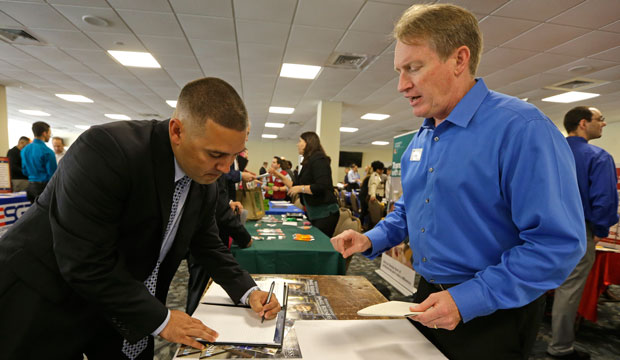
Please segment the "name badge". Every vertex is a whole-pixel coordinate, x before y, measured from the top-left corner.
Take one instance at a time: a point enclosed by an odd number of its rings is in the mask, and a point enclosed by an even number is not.
[[[421,159],[423,149],[421,148],[412,149],[412,150],[410,158],[410,161],[420,161]]]

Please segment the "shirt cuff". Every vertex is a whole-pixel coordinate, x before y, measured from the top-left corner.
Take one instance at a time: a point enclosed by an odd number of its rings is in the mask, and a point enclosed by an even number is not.
[[[371,248],[361,253],[361,254],[370,259],[374,259],[383,252],[387,248],[391,247],[388,243],[385,235],[385,231],[378,229],[373,229],[363,234],[368,237],[371,243]]]
[[[246,291],[246,293],[241,297],[240,302],[240,304],[249,305],[249,297],[252,292],[256,290],[260,290],[261,289],[257,286],[255,286]]]
[[[169,309],[167,312],[167,315],[165,319],[161,325],[151,333],[151,335],[156,336],[166,327],[170,319],[170,316],[171,314]]]

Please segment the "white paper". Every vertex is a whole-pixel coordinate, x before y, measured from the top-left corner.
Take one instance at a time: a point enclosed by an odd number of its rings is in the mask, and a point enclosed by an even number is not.
[[[437,348],[433,345],[406,319],[391,319],[384,320],[295,320],[295,327],[303,359],[340,360],[372,360],[380,359],[399,360],[411,360],[422,359],[427,360],[446,359]]]
[[[200,302],[206,303],[217,304],[233,304],[233,302],[223,288],[219,284],[212,282]],[[275,283],[273,295],[277,298],[280,304],[282,305],[283,296],[284,290],[284,281],[275,280]],[[263,291],[268,292],[270,288],[272,281],[266,280],[268,281],[256,281],[257,286]]]
[[[413,312],[408,309],[412,306],[419,305],[416,303],[405,302],[399,301],[390,301],[384,303],[373,305],[365,308],[358,311],[357,314],[361,316],[383,316],[402,317],[420,314],[424,312]]]
[[[272,207],[287,207],[292,205],[292,203],[288,201],[278,200],[269,201],[271,202]]]
[[[192,317],[196,318],[203,322],[207,327],[216,331],[219,335],[215,343],[263,344],[275,344],[274,339],[277,324],[276,319],[266,320],[261,324],[261,317],[250,308],[220,305],[213,305],[199,304]]]

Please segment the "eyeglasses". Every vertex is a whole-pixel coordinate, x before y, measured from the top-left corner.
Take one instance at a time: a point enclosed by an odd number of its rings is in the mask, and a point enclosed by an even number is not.
[[[601,116],[601,117],[597,119],[593,118],[592,120],[595,120],[599,122],[603,122],[605,121],[605,117]]]

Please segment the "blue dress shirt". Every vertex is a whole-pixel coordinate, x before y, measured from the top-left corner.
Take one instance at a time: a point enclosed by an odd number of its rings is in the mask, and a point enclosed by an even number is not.
[[[45,145],[43,141],[39,139],[35,139],[32,143],[23,148],[21,153],[22,161],[22,173],[27,176],[30,182],[47,182],[50,180],[57,168],[57,165],[54,151]]]
[[[608,152],[596,146],[588,144],[585,138],[578,136],[569,136],[567,140],[575,159],[578,184],[584,211],[585,219],[592,224],[594,236],[603,237],[608,236],[609,227],[618,222],[618,210],[617,175],[614,160]]]
[[[449,289],[464,322],[502,309],[521,307],[563,283],[585,252],[586,239],[584,217],[578,190],[573,157],[565,139],[552,122],[534,106],[518,99],[488,90],[483,81],[479,78],[476,84],[460,101],[447,118],[435,128],[434,119],[426,119],[402,156],[402,174],[403,194],[390,214],[372,230],[366,233],[373,245],[364,255],[372,258],[401,242],[408,234],[413,254],[413,268],[429,282],[440,284],[460,284]]]

